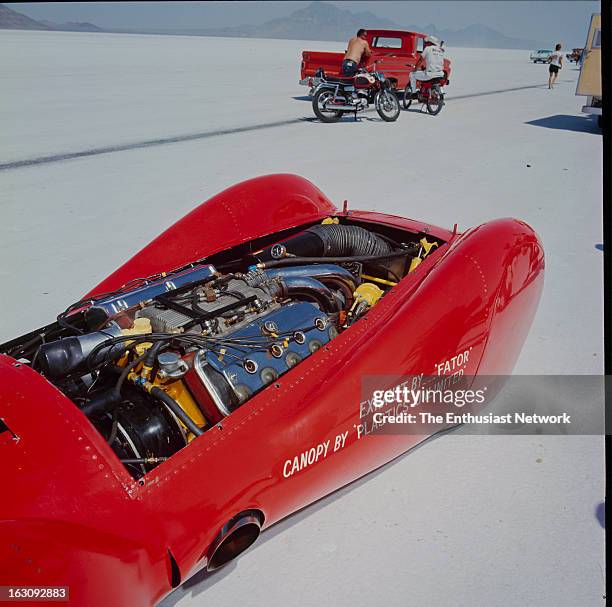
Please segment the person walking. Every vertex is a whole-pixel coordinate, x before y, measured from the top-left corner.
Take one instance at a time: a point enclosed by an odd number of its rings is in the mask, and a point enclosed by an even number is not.
[[[562,68],[563,56],[561,52],[562,45],[559,42],[555,47],[555,51],[550,55],[549,60],[549,73],[548,88],[552,89],[555,82],[557,78],[559,70]]]

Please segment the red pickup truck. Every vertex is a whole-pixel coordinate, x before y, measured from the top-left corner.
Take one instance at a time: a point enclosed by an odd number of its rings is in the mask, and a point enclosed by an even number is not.
[[[403,90],[407,84],[409,75],[413,70],[419,55],[423,49],[425,34],[399,30],[368,30],[367,40],[372,50],[372,54],[363,60],[361,65],[369,70],[373,69],[384,73],[398,91]],[[300,79],[300,84],[310,87],[312,93],[313,88],[318,84],[319,78],[315,75],[318,69],[322,68],[326,75],[339,76],[344,53],[336,52],[303,51],[302,56]],[[447,79],[450,78],[451,66],[449,60],[445,58],[444,62]]]

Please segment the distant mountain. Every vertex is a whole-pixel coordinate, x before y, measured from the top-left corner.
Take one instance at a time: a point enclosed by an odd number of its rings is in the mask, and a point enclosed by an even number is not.
[[[444,41],[452,46],[463,47],[475,47],[515,49],[532,49],[542,45],[536,41],[532,40],[508,37],[501,33],[488,27],[479,24],[475,24],[459,30],[438,30],[434,25],[430,25],[419,31],[424,31],[435,36]]]
[[[0,4],[0,29],[46,30],[49,31],[66,31],[99,32],[104,30],[93,24],[85,22],[72,22],[60,24],[43,20],[37,21],[7,7],[7,6]]]
[[[421,32],[434,35],[445,41],[445,45],[456,46],[502,48],[536,48],[538,43],[531,40],[512,38],[485,26],[475,24],[459,30],[438,30],[435,25],[421,26],[406,26],[385,18],[378,17],[370,12],[355,13],[324,2],[314,2],[305,8],[297,10],[286,17],[271,20],[259,25],[249,25],[210,29],[196,29],[168,32],[210,36],[272,38],[314,40],[346,41],[349,37],[354,35],[359,28],[382,29],[397,29]]]
[[[0,29],[15,29],[38,30],[47,30],[52,29],[45,25],[5,6],[0,3]]]
[[[354,13],[323,2],[315,2],[307,7],[296,11],[288,16],[271,20],[260,25],[248,26],[237,26],[199,31],[205,35],[239,37],[255,37],[289,39],[328,40],[346,40],[362,27],[367,27],[385,29],[395,29],[399,26],[391,20],[379,17],[369,12]]]
[[[476,24],[457,30],[439,29],[433,24],[425,26],[399,24],[391,20],[380,17],[370,12],[361,12],[355,13],[325,2],[314,2],[308,6],[295,11],[288,16],[271,20],[259,25],[247,25],[208,29],[195,27],[188,29],[175,30],[167,28],[146,28],[132,27],[116,28],[105,30],[120,33],[161,34],[230,37],[286,39],[328,41],[345,41],[360,28],[381,29],[398,29],[432,34],[445,41],[446,46],[530,49],[541,47],[543,43],[531,40],[508,37],[497,31],[485,26]],[[66,31],[99,32],[106,31],[93,24],[78,22],[59,24],[48,21],[36,21],[5,6],[0,4],[0,29],[28,29]]]
[[[90,32],[101,32],[105,30],[91,23],[87,22],[70,22],[59,24],[45,20],[42,20],[39,22],[49,27],[49,29],[59,31],[67,31]]]

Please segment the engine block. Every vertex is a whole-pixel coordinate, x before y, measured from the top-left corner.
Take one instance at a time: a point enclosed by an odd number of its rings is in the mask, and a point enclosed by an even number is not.
[[[225,416],[259,391],[337,336],[337,329],[328,316],[320,311],[318,307],[308,302],[295,302],[263,315],[225,337],[231,337],[231,343],[221,344],[217,347],[198,351],[193,366],[195,373],[206,389],[220,414]]]
[[[278,306],[272,294],[265,284],[261,286],[252,286],[246,282],[244,278],[228,280],[223,289],[216,289],[213,300],[207,300],[207,289],[201,286],[194,289],[189,294],[188,300],[182,304],[187,308],[193,310],[194,302],[197,304],[199,311],[215,315],[214,322],[203,323],[202,328],[209,333],[220,334],[226,334],[230,332],[237,326],[241,326],[261,313]],[[162,304],[150,304],[138,312],[136,316],[149,318],[154,332],[178,332],[193,318],[184,313],[166,307]],[[250,311],[240,310],[245,319],[235,323],[234,314],[214,314],[230,304],[250,297],[255,300]]]

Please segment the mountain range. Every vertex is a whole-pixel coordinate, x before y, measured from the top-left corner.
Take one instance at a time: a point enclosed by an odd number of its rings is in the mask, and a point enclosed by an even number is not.
[[[532,40],[509,37],[496,30],[480,24],[474,24],[458,30],[439,29],[433,24],[425,26],[399,24],[391,20],[376,15],[370,12],[353,12],[325,2],[314,2],[308,6],[295,11],[288,16],[274,19],[258,25],[240,25],[221,28],[207,28],[197,27],[179,30],[167,28],[156,29],[132,27],[103,29],[93,24],[76,22],[59,24],[47,21],[37,21],[0,4],[0,29],[26,29],[68,31],[105,31],[121,33],[162,34],[231,37],[289,39],[331,41],[345,41],[361,27],[373,29],[396,29],[414,31],[432,34],[445,41],[446,46],[531,49],[536,48],[542,44]]]
[[[4,5],[0,4],[0,29],[14,29],[35,30],[58,31],[84,31],[88,32],[103,31],[102,29],[93,24],[84,22],[72,22],[59,24],[43,20],[39,21],[35,20]]]

